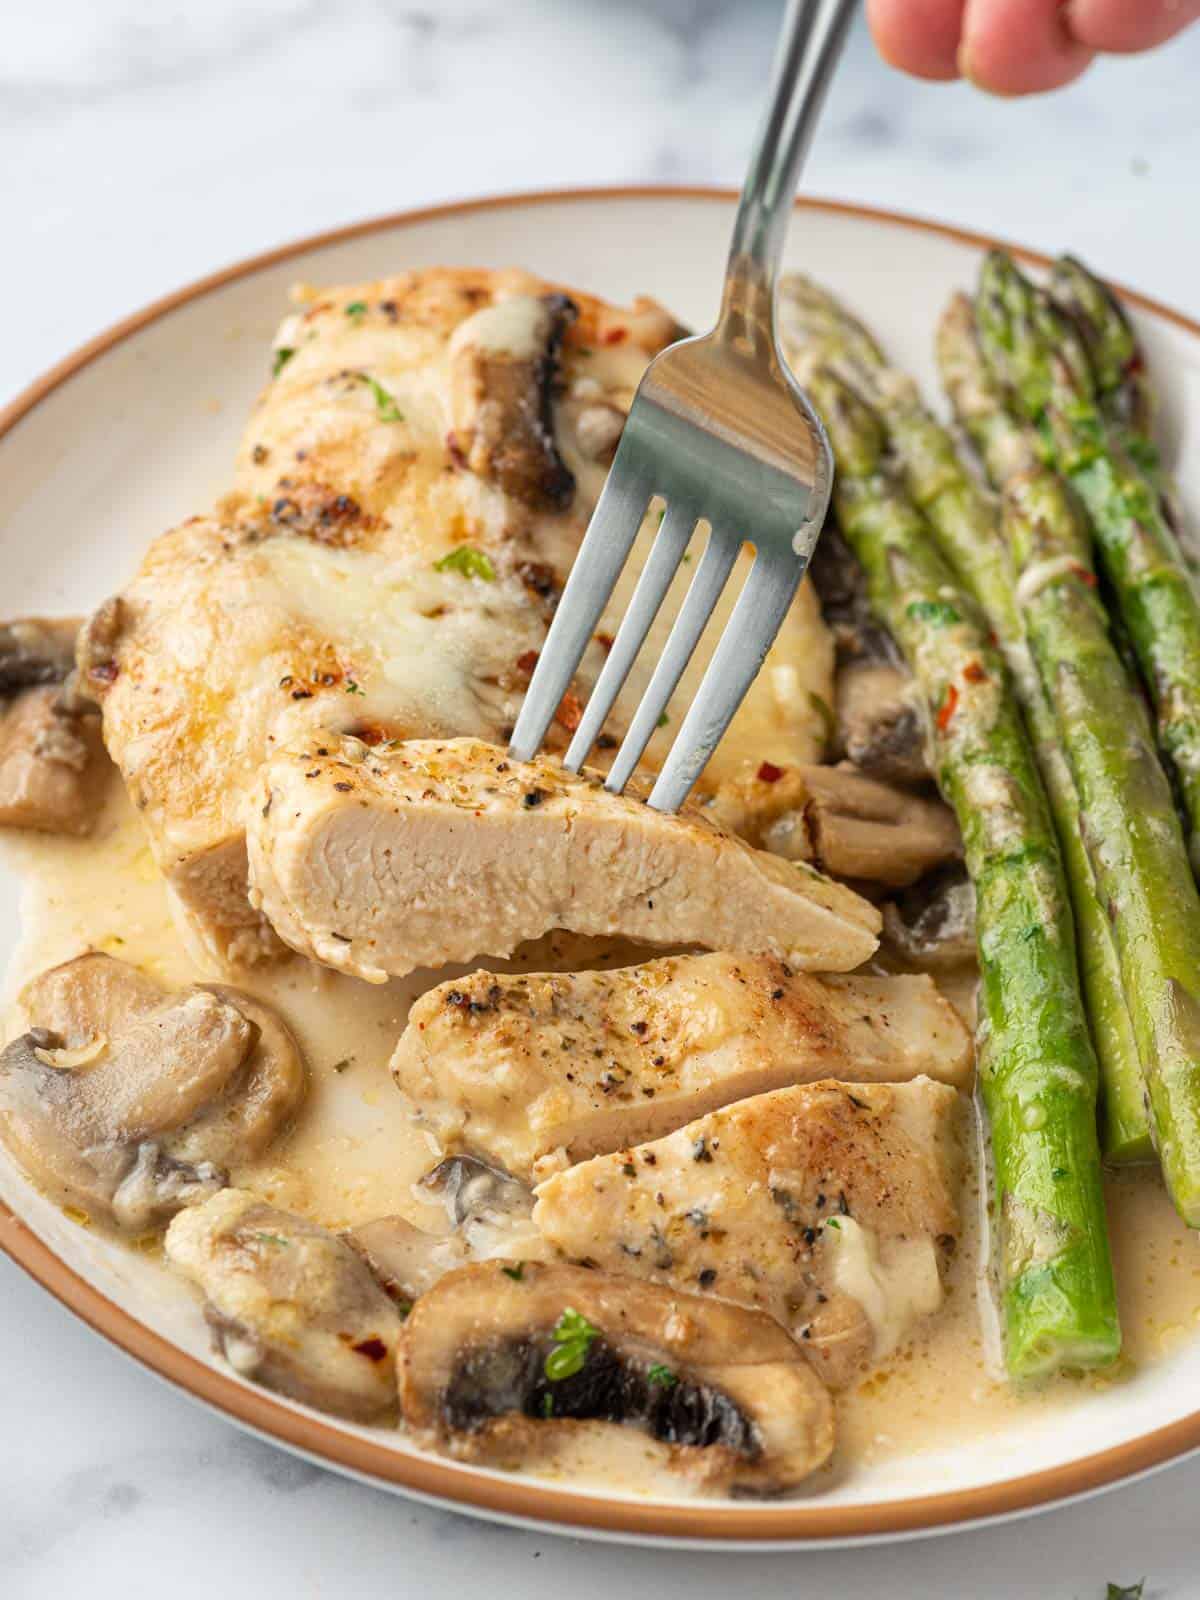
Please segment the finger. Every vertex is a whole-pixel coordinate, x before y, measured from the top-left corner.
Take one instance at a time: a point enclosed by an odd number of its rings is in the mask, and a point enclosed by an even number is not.
[[[1092,61],[1095,52],[1070,34],[1064,25],[1058,0],[967,0],[959,58],[960,72],[981,88],[1000,95],[1021,95],[1056,89],[1078,77]]]
[[[1068,31],[1075,40],[1095,51],[1118,52],[1135,52],[1155,47],[1200,18],[1200,0],[1101,0],[1068,0],[1063,19]]]
[[[957,59],[965,0],[868,0],[867,15],[878,50],[887,63],[922,78],[939,80],[956,79],[960,75]]]

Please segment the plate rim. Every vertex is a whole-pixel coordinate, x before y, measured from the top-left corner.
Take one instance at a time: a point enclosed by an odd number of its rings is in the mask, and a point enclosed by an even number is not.
[[[649,1541],[677,1541],[721,1547],[773,1547],[885,1539],[932,1533],[1026,1513],[1103,1490],[1200,1449],[1200,1409],[1146,1434],[1065,1464],[971,1488],[849,1506],[796,1501],[773,1505],[715,1505],[709,1501],[670,1503],[587,1493],[408,1452],[353,1434],[211,1367],[125,1311],[63,1261],[46,1241],[0,1198],[0,1249],[68,1310],[151,1372],[242,1426],[336,1469],[449,1506],[558,1531]],[[224,286],[314,250],[393,229],[490,210],[611,201],[733,203],[738,192],[717,186],[622,185],[516,191],[407,209],[313,233],[244,258],[156,299],[76,348],[25,387],[0,413],[0,442],[42,402],[87,366],[150,324]],[[827,198],[803,197],[796,208],[897,226],[982,250],[1002,248],[1035,265],[1048,266],[1050,258],[1036,250],[930,218]],[[1200,322],[1145,294],[1117,285],[1125,299],[1200,340]]]

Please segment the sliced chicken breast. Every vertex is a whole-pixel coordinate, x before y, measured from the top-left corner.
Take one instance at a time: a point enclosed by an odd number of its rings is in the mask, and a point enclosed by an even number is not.
[[[507,956],[521,943],[556,928],[664,945],[690,944],[774,954],[801,968],[851,970],[874,952],[881,923],[879,913],[859,896],[809,867],[754,850],[694,811],[665,816],[631,797],[608,794],[597,777],[571,773],[552,757],[514,762],[498,747],[475,739],[405,742],[373,751],[355,740],[293,748],[267,763],[248,825],[252,899],[289,946],[326,964],[371,981],[482,955]]]
[[[432,1133],[445,1151],[472,1150],[527,1180],[539,1181],[561,1166],[658,1137],[725,1104],[789,1085],[833,1077],[899,1082],[921,1074],[962,1087],[973,1070],[970,1037],[957,1013],[928,977],[800,974],[776,958],[717,954],[671,956],[618,971],[519,975],[480,972],[442,984],[416,1001],[390,1067],[416,1121]]]
[[[921,1317],[937,1311],[943,1296],[939,1269],[958,1232],[957,1194],[960,1172],[956,1090],[920,1077],[907,1084],[848,1084],[830,1081],[774,1091],[726,1107],[652,1143],[585,1162],[547,1180],[538,1189],[533,1222],[563,1256],[689,1291],[701,1290],[770,1312],[796,1336],[826,1382],[841,1387],[900,1345]]]

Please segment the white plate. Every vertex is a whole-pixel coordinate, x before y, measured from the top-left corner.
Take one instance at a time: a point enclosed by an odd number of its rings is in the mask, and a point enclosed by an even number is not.
[[[121,584],[156,533],[208,505],[225,484],[242,422],[263,379],[265,355],[291,282],[359,280],[427,264],[519,265],[619,301],[650,292],[700,328],[713,320],[733,206],[728,194],[645,190],[540,195],[453,206],[395,217],[290,246],[183,291],[106,334],[34,385],[0,420],[0,520],[5,612],[85,610]],[[622,1497],[470,1468],[422,1455],[402,1440],[335,1421],[255,1389],[214,1364],[202,1329],[157,1287],[154,1267],[70,1224],[6,1162],[0,1162],[0,1244],[66,1305],[146,1365],[242,1424],[335,1468],[486,1515],[625,1538],[781,1546],[901,1536],[1019,1512],[1107,1486],[1200,1446],[1200,1338],[1134,1379],[1000,1435],[860,1471],[818,1497],[768,1505]],[[933,324],[952,289],[971,285],[985,241],[936,226],[832,205],[802,206],[792,228],[790,260],[830,284],[867,316],[896,361],[937,393],[930,349]],[[1164,434],[1186,498],[1200,505],[1200,460],[1183,458],[1178,441],[1200,432],[1200,328],[1162,307],[1138,301],[1138,325],[1165,392]],[[15,884],[10,876],[0,884],[0,955],[8,956],[18,931]]]

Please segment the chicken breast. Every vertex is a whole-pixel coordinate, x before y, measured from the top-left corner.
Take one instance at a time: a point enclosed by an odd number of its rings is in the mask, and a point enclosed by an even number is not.
[[[819,976],[798,973],[776,958],[717,954],[673,956],[610,972],[514,975],[482,971],[442,984],[416,1001],[390,1067],[415,1121],[434,1135],[443,1151],[472,1150],[526,1180],[538,1181],[566,1164],[654,1139],[725,1104],[789,1085],[833,1077],[865,1082],[906,1080],[922,1074],[965,1088],[972,1070],[971,1038],[958,1015],[929,977]]]
[[[654,1142],[582,1163],[543,1182],[537,1190],[534,1224],[564,1256],[693,1292],[700,1290],[768,1311],[793,1333],[826,1381],[840,1387],[896,1349],[921,1317],[935,1312],[943,1301],[939,1265],[958,1234],[957,1194],[961,1173],[956,1090],[925,1078],[894,1085],[823,1082],[774,1091],[728,1106]]]
[[[252,899],[289,946],[328,965],[371,981],[486,954],[499,957],[555,928],[664,945],[692,944],[775,954],[802,968],[850,970],[874,953],[881,917],[864,899],[809,867],[754,850],[694,811],[665,816],[634,798],[609,794],[595,776],[573,774],[549,756],[523,764],[477,739],[449,741],[411,741],[373,751],[355,741],[291,749],[267,763],[248,827]]]
[[[181,906],[217,956],[234,962],[268,956],[280,948],[246,899],[245,818],[259,767],[273,751],[321,732],[382,738],[467,736],[507,739],[636,386],[649,359],[679,333],[672,316],[645,299],[624,310],[515,271],[431,269],[327,291],[306,291],[276,338],[275,373],[248,423],[231,492],[216,509],[161,536],[119,598],[99,611],[81,646],[82,678],[104,708],[104,736],[147,828],[156,859]],[[810,591],[803,589],[717,756],[712,778],[753,760],[818,760],[825,740],[820,708],[832,692],[832,647]],[[655,528],[652,514],[561,710],[554,736],[564,742],[602,664]],[[642,657],[656,661],[686,581],[685,568]],[[649,664],[635,672],[609,730],[619,734],[645,686]],[[677,692],[677,707],[692,695],[708,658],[703,644]],[[657,764],[672,740],[669,727],[653,739],[647,760]],[[736,600],[736,581],[722,602],[718,626]]]

